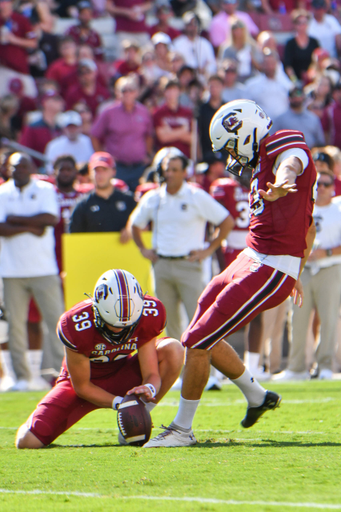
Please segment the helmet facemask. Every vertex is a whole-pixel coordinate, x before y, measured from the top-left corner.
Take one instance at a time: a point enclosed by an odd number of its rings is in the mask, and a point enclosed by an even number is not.
[[[227,152],[229,155],[226,162],[226,170],[234,175],[238,177],[242,176],[243,171],[245,167],[251,168],[255,168],[258,158],[258,143],[256,142],[257,138],[257,128],[254,128],[253,133],[253,141],[252,146],[253,158],[249,159],[247,156],[239,155],[238,150],[238,138],[230,139],[227,142],[223,150]]]
[[[133,332],[137,326],[139,321],[132,325],[122,328],[122,330],[118,332],[114,332],[109,329],[106,323],[102,319],[96,306],[93,303],[93,309],[95,318],[94,321],[96,327],[105,339],[110,343],[116,345],[120,345],[126,342],[132,336]]]
[[[96,327],[107,341],[112,344],[117,345],[123,344],[131,337],[134,330],[138,324],[142,315],[144,298],[142,290],[138,282],[134,276],[125,270],[117,269],[113,269],[108,271],[102,275],[96,283],[92,300],[92,305],[94,313],[94,322]],[[117,332],[112,331],[110,327],[121,329]]]

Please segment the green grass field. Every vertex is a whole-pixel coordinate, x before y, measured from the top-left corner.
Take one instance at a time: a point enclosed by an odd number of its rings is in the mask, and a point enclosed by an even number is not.
[[[199,445],[186,448],[150,449],[118,446],[116,412],[103,410],[92,413],[62,436],[50,448],[34,451],[14,449],[15,429],[25,421],[42,395],[41,393],[0,394],[0,511],[46,512],[75,511],[89,512],[126,511],[218,511],[240,512],[257,511],[341,510],[341,381],[325,382],[310,382],[270,385],[271,389],[281,393],[283,400],[280,409],[268,412],[253,428],[244,431],[239,424],[245,413],[245,402],[239,390],[232,385],[226,385],[221,392],[205,392],[195,419],[194,429]],[[179,392],[170,392],[153,413],[153,425],[169,424],[177,409]],[[155,426],[153,434],[160,432]]]

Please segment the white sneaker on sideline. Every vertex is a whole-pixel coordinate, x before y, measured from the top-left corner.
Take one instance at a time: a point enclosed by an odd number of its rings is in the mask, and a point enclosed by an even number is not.
[[[308,371],[302,372],[295,372],[287,369],[278,374],[272,376],[272,381],[280,382],[293,381],[301,381],[308,380],[310,379],[310,375]]]
[[[7,375],[1,379],[0,382],[0,392],[6,392],[10,391],[13,386],[14,386],[16,382],[11,376],[7,376]]]
[[[20,379],[8,390],[12,392],[15,392],[17,391],[22,392],[29,391],[29,381],[24,379]]]
[[[172,387],[169,389],[172,391],[177,391],[181,390],[182,386],[182,379],[180,378],[178,378],[174,383]]]
[[[204,389],[206,390],[204,391],[213,390],[220,390],[222,389],[222,385],[219,379],[215,376],[210,376],[206,385]]]
[[[324,368],[326,369],[322,369],[319,371],[318,380],[332,380],[333,378],[333,374],[332,370],[328,369]]]
[[[270,373],[265,371],[261,368],[256,368],[258,369],[252,370],[248,369],[251,374],[257,381],[262,382],[270,380],[271,376],[271,374]]]
[[[189,432],[185,432],[177,430],[172,427],[166,427],[162,426],[164,432],[151,439],[145,444],[144,443],[143,448],[162,447],[179,447],[195,445],[197,443],[196,439],[192,430]]]
[[[51,385],[42,377],[36,377],[29,381],[29,391],[34,391],[49,390],[51,389]]]

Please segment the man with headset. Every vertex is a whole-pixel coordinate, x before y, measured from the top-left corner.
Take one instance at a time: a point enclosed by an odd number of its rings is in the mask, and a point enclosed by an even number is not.
[[[234,222],[228,211],[207,193],[198,187],[186,182],[186,171],[188,164],[188,160],[181,151],[172,147],[163,159],[162,168],[164,183],[158,188],[150,191],[144,195],[130,217],[133,239],[144,257],[152,261],[154,273],[156,295],[163,303],[167,312],[167,335],[179,339],[181,335],[181,324],[179,308],[181,300],[184,304],[189,320],[193,317],[197,304],[197,300],[204,288],[205,284],[203,279],[202,260],[214,253],[228,233],[233,228]],[[153,249],[146,248],[141,237],[141,232],[152,221],[153,241]],[[207,248],[204,248],[206,222],[216,226],[214,235]]]

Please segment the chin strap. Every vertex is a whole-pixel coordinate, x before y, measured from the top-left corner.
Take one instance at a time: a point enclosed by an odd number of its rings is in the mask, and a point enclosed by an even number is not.
[[[259,147],[259,145],[257,141],[257,129],[255,126],[253,133],[253,142],[252,149],[253,153],[253,157],[252,161],[255,157],[255,155],[257,155]]]

